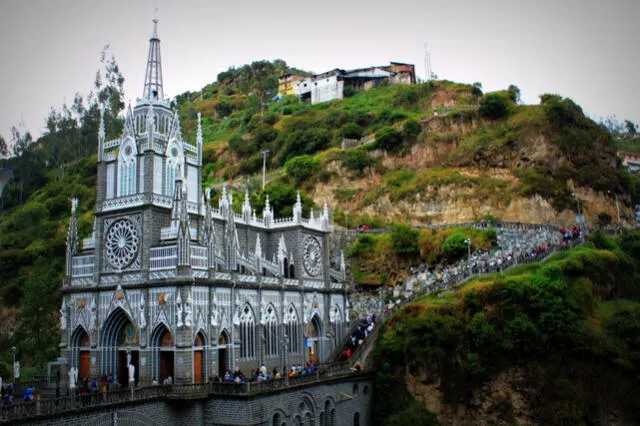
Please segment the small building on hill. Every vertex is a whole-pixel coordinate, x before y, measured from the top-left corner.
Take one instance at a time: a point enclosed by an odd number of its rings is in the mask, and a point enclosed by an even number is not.
[[[400,84],[416,84],[414,65],[395,62],[391,62],[388,66],[374,66],[346,71],[339,68],[296,81],[291,93],[297,94],[301,100],[315,104],[343,98],[348,87],[353,91],[359,91],[366,90],[384,83],[393,85]]]
[[[278,95],[283,96],[293,94],[297,95],[297,87],[296,83],[300,81],[305,79],[306,77],[302,75],[290,74],[285,74],[287,75],[280,76],[278,80]]]

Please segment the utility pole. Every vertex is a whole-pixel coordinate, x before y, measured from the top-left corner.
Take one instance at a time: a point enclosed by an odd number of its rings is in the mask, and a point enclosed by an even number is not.
[[[266,150],[261,152],[263,156],[263,164],[262,183],[262,190],[264,191],[266,183],[266,159],[270,151]]]
[[[424,57],[425,81],[430,81],[433,77],[433,73],[431,63],[431,55],[430,50],[429,52],[426,42],[424,45],[425,52]]]

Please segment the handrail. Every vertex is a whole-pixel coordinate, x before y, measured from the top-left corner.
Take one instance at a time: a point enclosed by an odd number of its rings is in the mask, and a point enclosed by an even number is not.
[[[15,401],[8,405],[0,404],[0,423],[11,422],[28,418],[58,415],[77,410],[83,410],[90,407],[100,407],[137,401],[164,398],[174,399],[198,397],[207,398],[212,395],[230,395],[247,396],[287,389],[344,378],[353,375],[348,362],[333,362],[319,365],[316,372],[305,375],[260,381],[250,381],[243,383],[233,383],[211,382],[200,384],[184,384],[148,386],[111,392],[100,392],[88,394],[77,394],[70,396],[53,399],[39,399],[29,402]]]

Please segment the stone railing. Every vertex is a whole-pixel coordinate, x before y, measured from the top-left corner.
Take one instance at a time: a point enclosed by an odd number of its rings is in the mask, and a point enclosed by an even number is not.
[[[94,255],[87,255],[83,256],[74,256],[72,259],[72,277],[81,277],[92,276],[94,272]]]
[[[362,146],[363,145],[374,141],[375,140],[374,136],[367,136],[359,139],[357,139],[343,138],[341,142],[341,149],[345,149]]]
[[[157,247],[151,248],[150,257],[150,270],[152,271],[170,269],[175,268],[177,264],[177,246],[169,246],[165,247]]]
[[[304,386],[308,386],[326,381],[343,379],[353,375],[349,362],[320,364],[317,371],[307,375],[260,381],[251,381],[243,383],[228,383],[212,382],[200,384],[172,385],[162,385],[129,389],[113,392],[102,392],[90,394],[82,394],[54,399],[37,399],[27,403],[17,400],[8,405],[0,404],[0,423],[23,422],[27,419],[34,420],[39,417],[44,418],[75,411],[83,411],[94,407],[98,408],[120,404],[127,404],[132,402],[163,398],[172,399],[184,399],[207,398],[213,395],[226,395],[249,396]]]

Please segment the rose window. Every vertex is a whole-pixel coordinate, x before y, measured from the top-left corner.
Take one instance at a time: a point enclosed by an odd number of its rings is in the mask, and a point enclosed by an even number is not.
[[[322,254],[320,245],[317,239],[312,237],[307,237],[304,245],[303,260],[304,267],[306,271],[310,276],[314,276],[318,275],[321,269],[322,259]]]
[[[106,234],[106,252],[107,260],[114,268],[121,269],[129,265],[135,260],[139,246],[139,240],[138,231],[135,225],[129,219],[120,219],[113,223],[108,230]]]

